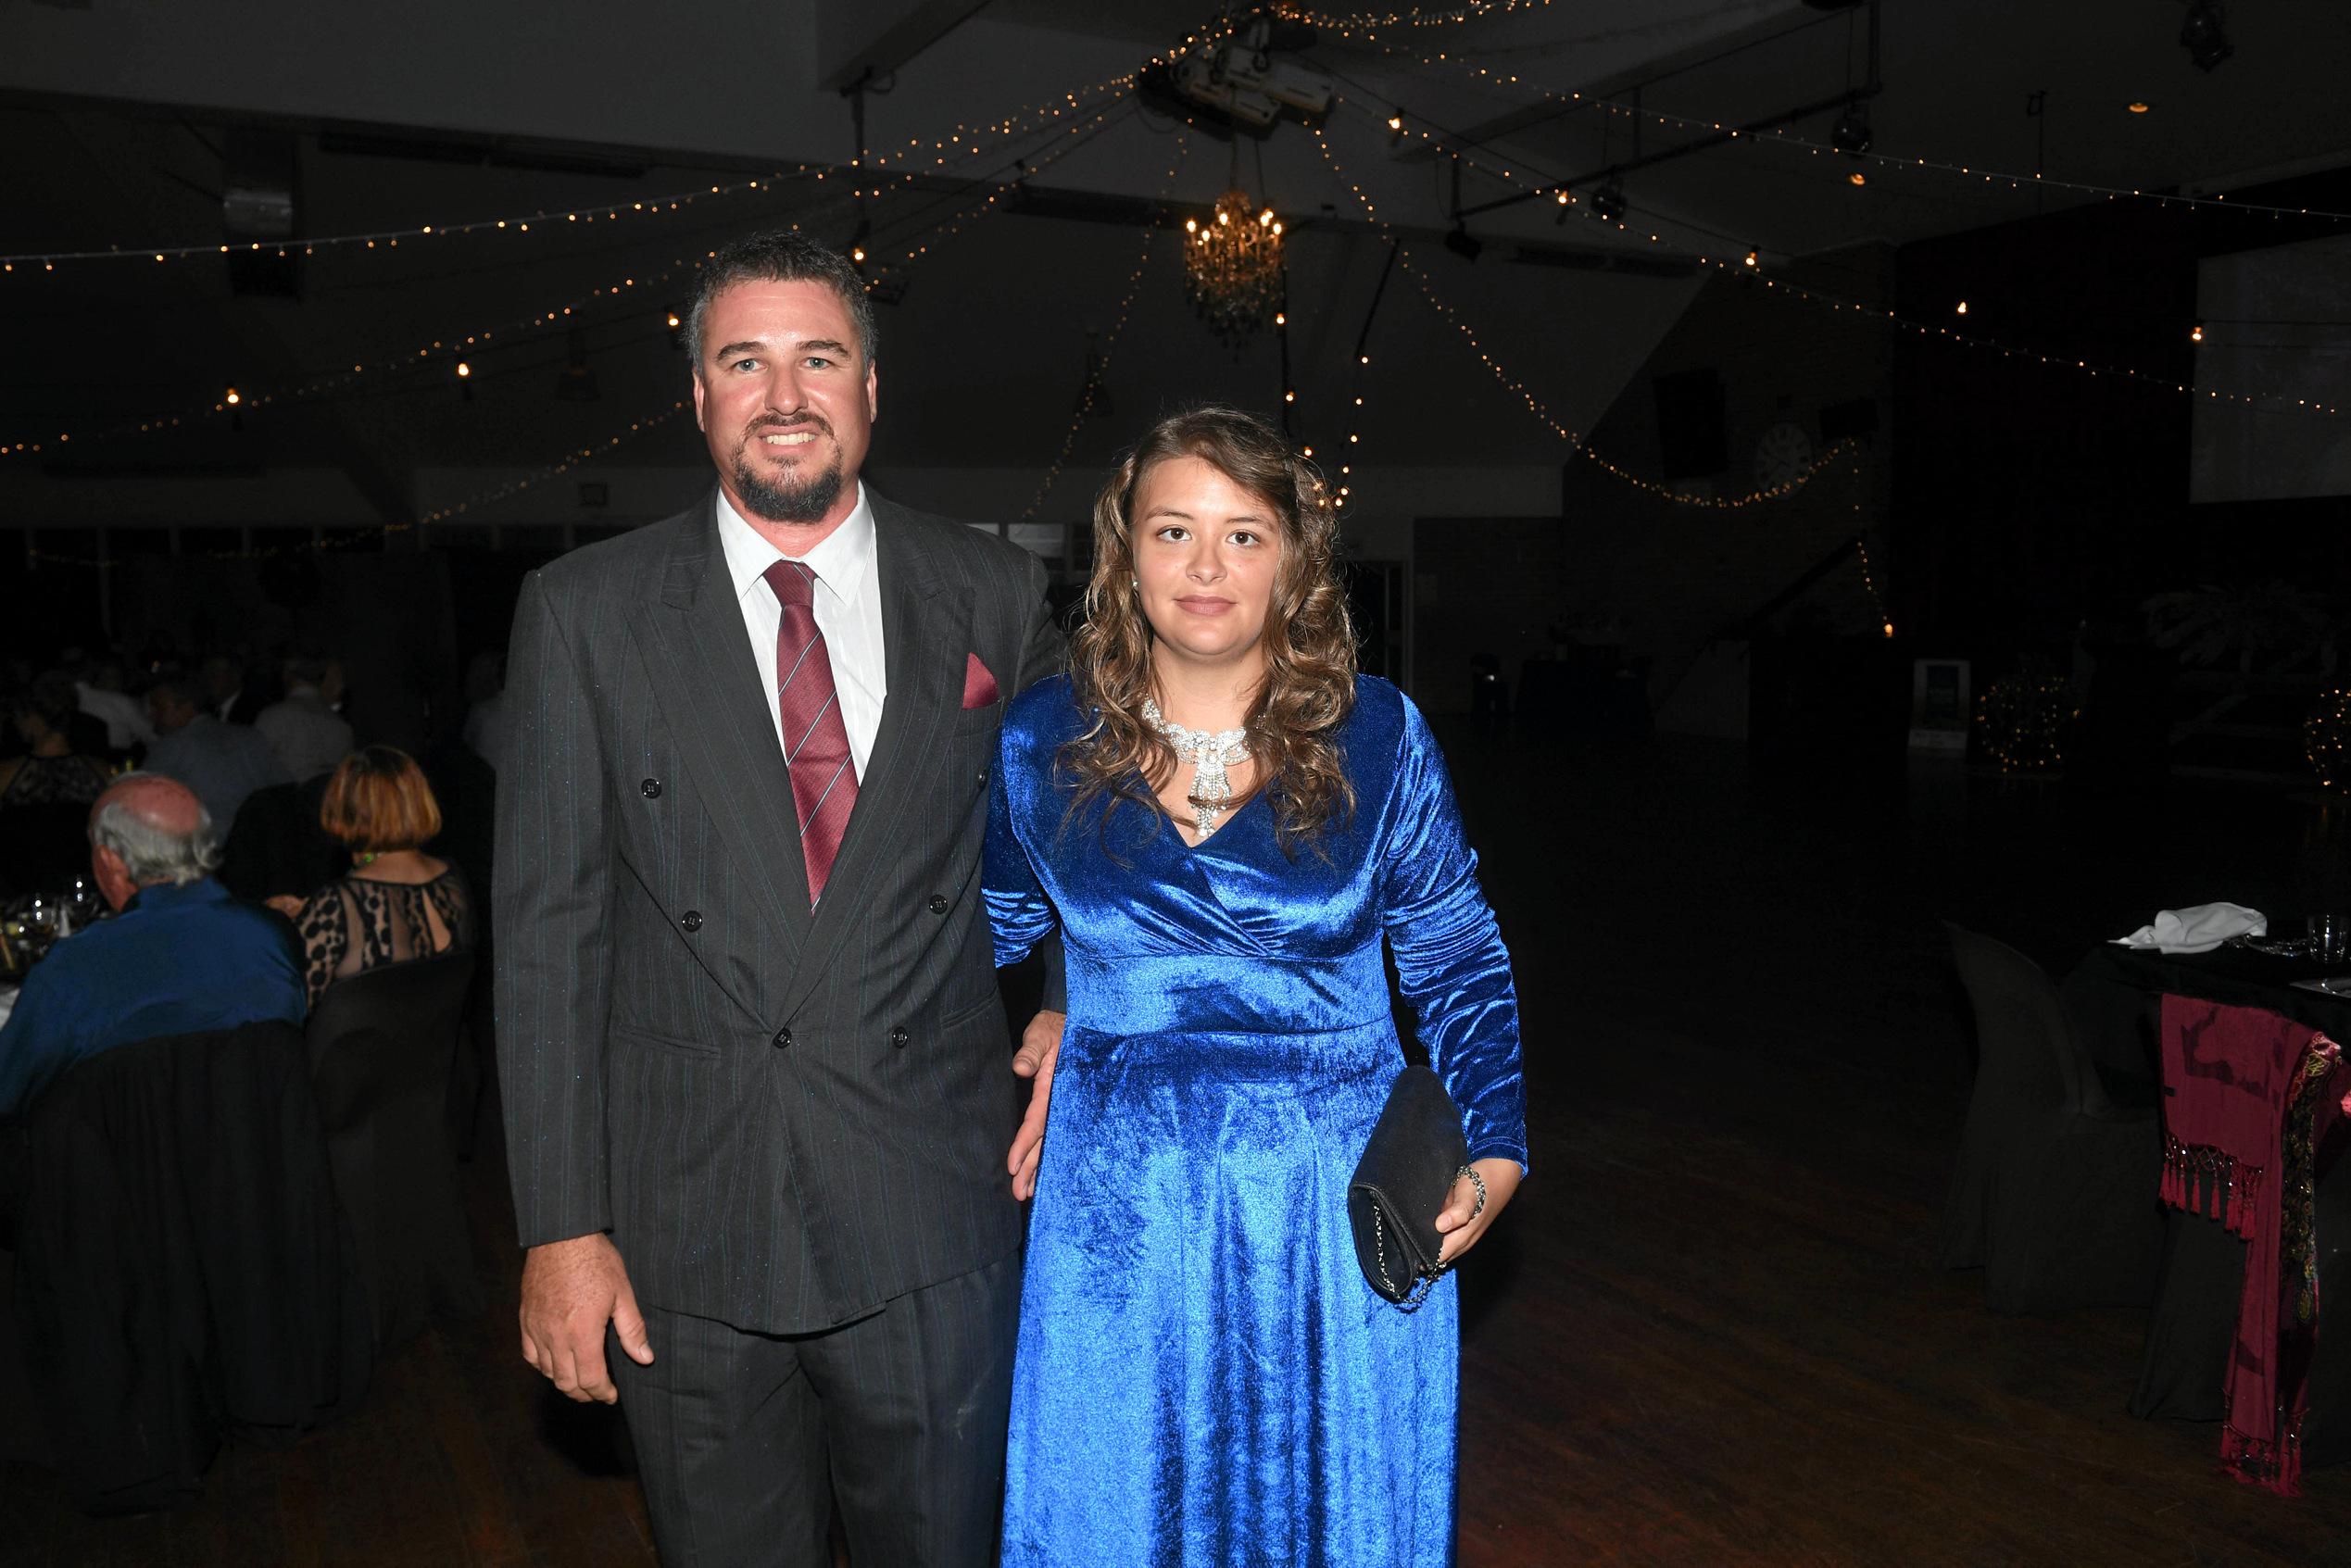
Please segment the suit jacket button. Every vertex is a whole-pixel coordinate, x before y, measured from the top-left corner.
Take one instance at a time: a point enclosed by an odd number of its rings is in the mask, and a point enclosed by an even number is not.
[[[659,779],[647,778],[641,782],[640,790],[643,797],[648,799],[658,799],[663,792],[663,786]]]
[[[927,909],[935,915],[945,915],[950,908],[950,902],[944,895],[935,894],[927,899]]]
[[[683,929],[689,934],[698,931],[704,922],[704,917],[699,911],[689,909],[684,913],[680,920],[680,923]]]
[[[896,1026],[891,1029],[888,1036],[890,1045],[895,1047],[903,1048],[908,1045],[911,1038],[909,1031],[904,1026]]]
[[[783,1049],[790,1047],[794,1042],[792,1032],[788,1027],[780,1028],[773,1036],[772,1043],[774,1048]]]

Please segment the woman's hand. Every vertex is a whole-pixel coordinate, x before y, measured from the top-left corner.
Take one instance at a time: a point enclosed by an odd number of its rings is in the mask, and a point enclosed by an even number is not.
[[[298,920],[306,901],[296,895],[282,894],[268,897],[265,901],[268,907],[291,920]]]
[[[1456,1179],[1446,1207],[1435,1222],[1442,1239],[1440,1255],[1440,1264],[1450,1266],[1475,1246],[1511,1200],[1522,1177],[1519,1165],[1514,1159],[1490,1158],[1474,1161],[1472,1167],[1484,1182],[1487,1198],[1481,1210],[1477,1210],[1477,1185],[1465,1175]]]

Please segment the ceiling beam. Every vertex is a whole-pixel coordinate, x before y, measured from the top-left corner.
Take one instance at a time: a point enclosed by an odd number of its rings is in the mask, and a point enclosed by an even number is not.
[[[817,81],[822,87],[846,93],[870,77],[886,76],[921,53],[985,5],[987,0],[865,0],[858,6],[836,5],[817,7]]]

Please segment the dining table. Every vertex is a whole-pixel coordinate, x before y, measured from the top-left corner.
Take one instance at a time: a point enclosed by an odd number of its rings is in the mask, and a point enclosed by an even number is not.
[[[2166,994],[2269,1010],[2351,1046],[2351,966],[2325,963],[2305,950],[2274,952],[2238,943],[2198,953],[2170,953],[2108,943],[2093,949],[2059,984],[2070,1026],[2117,1104],[2162,1107],[2166,1100],[2158,1042],[2161,999]],[[2234,1341],[2248,1244],[2216,1219],[2175,1209],[2169,1212],[2166,1255],[2136,1386],[2128,1408],[2132,1415],[2218,1422],[2224,1414],[2224,1384]],[[2351,1142],[2351,1119],[2335,1118],[2316,1151],[2313,1170],[2321,1323],[2330,1311],[2351,1314],[2351,1160],[2342,1157]],[[2302,1463],[2307,1469],[2351,1459],[2351,1333],[2321,1331],[2308,1366],[2308,1413],[2302,1436]]]

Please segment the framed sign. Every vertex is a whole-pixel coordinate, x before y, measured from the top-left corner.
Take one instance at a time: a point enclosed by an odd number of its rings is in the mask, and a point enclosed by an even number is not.
[[[1908,745],[1913,752],[1964,754],[1972,715],[1969,660],[1921,659],[1914,660],[1911,721]]]

